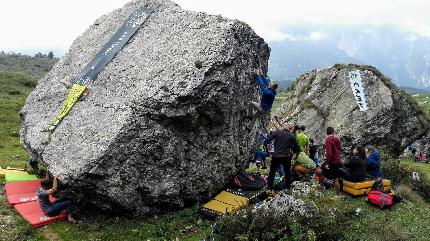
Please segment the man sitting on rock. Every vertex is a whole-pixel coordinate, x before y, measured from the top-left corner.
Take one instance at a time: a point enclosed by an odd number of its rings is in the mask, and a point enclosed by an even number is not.
[[[72,217],[72,215],[74,210],[74,206],[73,202],[69,199],[63,197],[58,199],[52,203],[49,199],[49,195],[50,195],[56,192],[58,186],[56,177],[54,177],[52,182],[50,178],[47,178],[41,181],[41,186],[36,192],[39,200],[40,206],[46,215],[51,217],[59,215],[62,211],[66,210],[68,221],[74,224],[78,222]]]
[[[377,178],[381,177],[380,162],[380,153],[372,146],[368,146],[366,147],[367,151],[366,170],[366,172],[369,176]]]
[[[256,69],[256,71],[255,71],[257,75],[256,79],[262,93],[262,95],[260,103],[255,102],[251,102],[250,104],[252,109],[250,110],[251,112],[252,123],[254,123],[257,116],[261,116],[267,114],[269,114],[272,108],[272,106],[276,96],[276,90],[278,86],[278,84],[270,82],[270,80],[265,77],[261,69]],[[257,112],[258,113],[253,114],[253,110],[254,108]]]

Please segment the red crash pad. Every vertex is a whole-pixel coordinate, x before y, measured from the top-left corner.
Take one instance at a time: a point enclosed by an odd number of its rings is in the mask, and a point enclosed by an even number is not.
[[[31,201],[33,202],[29,202],[15,205],[14,207],[18,212],[33,228],[37,228],[43,226],[59,221],[63,221],[67,218],[67,214],[64,212],[57,216],[52,217],[46,216],[39,206],[39,202],[37,201]]]
[[[6,183],[5,186],[5,192],[7,199],[8,203],[12,206],[22,203],[29,202],[37,200],[36,190],[40,187],[41,178],[37,180],[18,182]]]

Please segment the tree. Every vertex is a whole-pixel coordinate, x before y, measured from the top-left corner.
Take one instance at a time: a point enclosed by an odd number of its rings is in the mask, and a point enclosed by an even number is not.
[[[35,54],[35,57],[38,58],[43,58],[44,56],[41,52],[37,52],[39,53]]]
[[[53,59],[54,57],[53,51],[50,51],[47,56],[49,59]]]

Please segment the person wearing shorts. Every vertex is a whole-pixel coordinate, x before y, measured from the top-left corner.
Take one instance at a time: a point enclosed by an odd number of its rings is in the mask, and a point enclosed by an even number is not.
[[[324,181],[326,178],[332,180],[335,188],[336,196],[339,196],[340,192],[340,184],[338,178],[342,176],[341,170],[338,170],[342,167],[341,156],[340,158],[341,152],[341,143],[338,137],[334,136],[334,127],[327,127],[327,136],[325,142],[326,154],[326,158],[324,162],[321,166],[318,172],[319,180],[321,186],[324,187]]]

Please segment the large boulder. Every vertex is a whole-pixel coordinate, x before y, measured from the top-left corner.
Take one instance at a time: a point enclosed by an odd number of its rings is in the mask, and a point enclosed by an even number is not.
[[[411,97],[400,90],[387,78],[373,67],[360,65],[338,65],[329,68],[314,70],[302,75],[293,83],[292,90],[276,113],[283,117],[283,121],[292,121],[306,126],[306,133],[319,144],[323,143],[326,135],[326,128],[330,126],[335,128],[336,133],[342,141],[342,149],[345,155],[349,154],[354,145],[374,145],[394,155],[400,154],[405,147],[426,134],[428,126],[427,118]],[[368,111],[361,111],[352,90],[349,79],[349,72],[359,70],[361,75],[368,107]]]
[[[57,175],[65,192],[90,207],[97,207],[108,211],[138,215],[178,208],[209,197],[220,190],[252,154],[253,149],[257,146],[259,131],[266,120],[260,119],[252,127],[245,111],[249,102],[258,100],[258,91],[253,70],[261,65],[266,71],[270,48],[246,23],[207,14],[187,11],[170,1],[143,0],[130,2],[123,7],[101,17],[75,40],[69,51],[39,83],[20,112],[22,124],[20,132],[22,143],[35,159],[44,163],[53,174]],[[142,6],[151,6],[157,9],[125,46],[97,77],[90,87],[90,93],[86,99],[79,101],[51,135],[46,130],[63,105],[73,80],[135,9]]]

